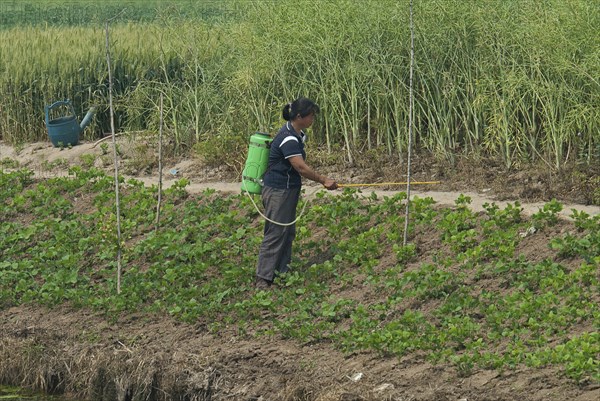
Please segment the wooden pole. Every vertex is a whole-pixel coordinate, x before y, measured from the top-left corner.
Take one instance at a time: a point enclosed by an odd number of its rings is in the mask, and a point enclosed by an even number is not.
[[[117,236],[117,294],[121,293],[122,258],[121,237],[120,205],[118,169],[118,155],[116,141],[114,118],[113,95],[113,83],[110,51],[109,30],[109,23],[114,18],[106,21],[105,30],[106,34],[105,38],[107,63],[109,83],[109,98],[110,120],[112,140],[113,147],[114,169],[115,196]]]
[[[407,197],[404,232],[403,241],[403,245],[406,246],[408,237],[409,215],[410,211],[411,169],[412,142],[413,132],[413,122],[414,104],[413,85],[414,63],[414,36],[413,13],[413,0],[410,0],[409,7],[410,33],[410,66],[409,89],[409,127],[408,150],[407,173]]]
[[[163,93],[161,92],[160,96],[159,111],[160,115],[159,120],[159,126],[158,149],[158,171],[159,175],[158,188],[158,195],[155,228],[155,232],[157,232],[159,227],[161,206],[162,186],[163,171],[162,160],[162,146],[163,124]]]

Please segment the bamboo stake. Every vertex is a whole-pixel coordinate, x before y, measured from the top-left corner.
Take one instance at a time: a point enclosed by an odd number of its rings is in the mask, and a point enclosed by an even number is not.
[[[409,94],[409,127],[408,150],[407,173],[407,191],[406,189],[407,197],[404,232],[403,239],[403,246],[407,245],[409,219],[410,207],[410,196],[411,184],[410,180],[411,176],[411,159],[412,147],[413,125],[413,114],[414,106],[413,85],[414,59],[414,37],[413,14],[413,0],[410,0],[409,6],[410,22],[410,61]]]
[[[160,110],[159,125],[158,152],[158,171],[159,175],[158,188],[158,195],[156,217],[155,228],[155,232],[157,232],[159,227],[161,206],[162,186],[163,171],[162,160],[162,146],[163,124],[163,94],[161,91],[160,97],[159,112]]]
[[[116,217],[117,233],[117,294],[121,294],[121,276],[122,270],[121,261],[122,257],[121,240],[120,205],[118,171],[118,156],[117,151],[114,118],[113,95],[113,82],[110,51],[109,32],[109,24],[112,19],[116,18],[116,16],[111,19],[107,20],[105,26],[106,34],[105,38],[107,63],[109,83],[109,100],[110,118],[112,141],[113,147],[114,169],[115,191]]]

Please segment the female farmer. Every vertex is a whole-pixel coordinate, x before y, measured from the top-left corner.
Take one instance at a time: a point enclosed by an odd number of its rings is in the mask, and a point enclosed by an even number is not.
[[[271,220],[281,223],[290,223],[296,219],[296,210],[301,190],[301,176],[321,184],[330,191],[339,187],[335,181],[319,174],[305,163],[306,154],[304,149],[306,136],[303,130],[311,126],[320,107],[308,98],[299,98],[284,106],[282,114],[286,123],[279,131],[271,144],[267,169],[263,178],[262,199],[265,210],[265,215]],[[287,271],[291,260],[292,244],[295,237],[295,224],[285,226],[265,221],[264,236],[260,249],[257,266],[255,287],[259,289],[268,288],[272,283],[276,272],[283,273]]]

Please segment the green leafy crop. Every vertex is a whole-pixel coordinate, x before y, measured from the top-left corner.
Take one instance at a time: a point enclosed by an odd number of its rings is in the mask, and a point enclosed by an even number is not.
[[[440,208],[429,197],[412,202],[407,245],[403,245],[406,193],[381,199],[349,189],[338,195],[318,193],[299,222],[291,271],[278,276],[271,291],[256,291],[253,286],[256,257],[262,237],[262,221],[245,194],[224,196],[211,189],[197,195],[188,194],[185,179],[164,191],[160,227],[154,230],[157,187],[146,187],[134,180],[120,180],[122,243],[117,244],[113,179],[93,168],[71,170],[69,177],[38,181],[26,169],[0,175],[0,304],[4,307],[28,303],[56,306],[64,303],[101,312],[112,318],[134,311],[168,315],[219,334],[223,330],[235,330],[241,336],[278,336],[305,343],[326,341],[344,351],[371,350],[388,356],[414,353],[435,363],[451,363],[465,377],[478,369],[509,369],[526,366],[534,369],[550,365],[560,366],[565,375],[579,382],[598,381],[600,309],[600,225],[597,217],[574,212],[571,224],[557,218],[562,205],[553,200],[529,219],[521,215],[520,205],[485,205],[483,214],[469,209],[470,199],[461,195],[454,207]],[[116,294],[116,251],[120,246],[123,260],[122,293]],[[527,254],[527,241],[537,241],[533,254]]]

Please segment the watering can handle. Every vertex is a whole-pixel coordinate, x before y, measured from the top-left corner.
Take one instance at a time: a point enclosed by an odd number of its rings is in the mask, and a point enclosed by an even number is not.
[[[49,106],[45,106],[45,121],[47,126],[49,122],[49,113],[51,109],[61,106],[67,106],[72,113],[74,115],[75,115],[75,111],[69,99],[61,101],[56,101],[56,102]]]

